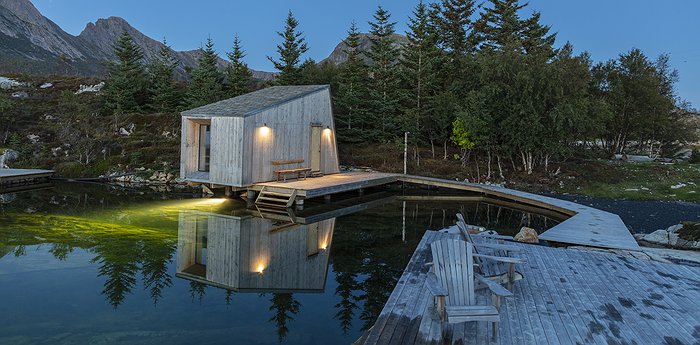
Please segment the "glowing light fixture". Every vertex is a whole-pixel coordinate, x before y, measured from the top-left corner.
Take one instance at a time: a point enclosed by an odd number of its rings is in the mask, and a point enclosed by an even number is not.
[[[265,122],[261,128],[260,126],[260,133],[262,136],[266,136],[269,135],[270,131],[270,129]]]
[[[261,264],[257,267],[256,271],[258,274],[263,275],[265,267]]]
[[[325,242],[323,242],[320,247],[320,250],[325,251],[327,248],[327,243]]]

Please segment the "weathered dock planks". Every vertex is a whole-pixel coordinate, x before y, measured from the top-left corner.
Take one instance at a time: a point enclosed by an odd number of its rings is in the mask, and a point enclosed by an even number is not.
[[[13,186],[34,183],[43,182],[49,179],[55,172],[51,170],[27,169],[0,169],[0,186],[5,187],[13,185]]]
[[[639,250],[639,246],[619,216],[614,214],[572,202],[497,186],[471,183],[434,178],[399,174],[371,172],[353,172],[327,175],[322,177],[284,182],[269,182],[256,184],[249,189],[259,192],[263,187],[267,190],[284,192],[297,191],[297,201],[305,199],[323,196],[393,183],[401,182],[480,193],[484,197],[499,198],[513,206],[520,205],[524,207],[537,207],[570,217],[541,234],[539,238],[547,241],[614,249]]]
[[[700,268],[628,258],[612,254],[589,252],[516,243],[522,250],[516,255],[528,261],[517,268],[525,277],[513,285],[514,298],[507,298],[502,307],[498,339],[492,339],[489,323],[464,323],[451,325],[438,321],[425,281],[430,256],[429,243],[438,239],[458,235],[441,232],[427,231],[375,324],[362,339],[364,344],[461,344],[465,343],[486,344],[697,344],[700,340]],[[487,296],[481,295],[483,303]]]

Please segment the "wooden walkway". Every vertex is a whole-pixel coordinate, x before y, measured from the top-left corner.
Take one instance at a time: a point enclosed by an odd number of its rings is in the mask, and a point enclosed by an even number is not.
[[[54,174],[54,171],[50,170],[28,169],[0,169],[0,185],[6,185],[23,184],[46,180]]]
[[[409,175],[401,175],[396,178],[404,182],[471,191],[481,193],[490,196],[508,199],[524,204],[543,208],[569,215],[571,217],[539,235],[539,238],[547,241],[615,249],[640,250],[639,246],[620,217],[614,214],[590,207],[572,202],[506,188],[492,185],[478,184]]]
[[[397,182],[397,174],[373,172],[350,172],[344,173],[332,174],[314,178],[309,178],[302,180],[292,180],[285,182],[266,182],[253,185],[250,189],[254,191],[260,191],[263,186],[267,190],[286,192],[293,190],[297,190],[297,196],[301,198],[310,198],[351,191],[371,187],[393,183]]]
[[[502,305],[498,339],[492,340],[489,322],[474,322],[450,325],[437,320],[432,303],[432,298],[425,284],[428,267],[424,264],[432,260],[428,244],[440,238],[458,236],[443,232],[427,231],[375,324],[357,343],[372,344],[625,344],[683,344],[694,345],[700,343],[700,268],[627,258],[605,253],[596,253],[516,243],[523,250],[517,255],[528,262],[517,269],[524,275],[524,279],[515,283],[512,296]],[[481,303],[488,303],[483,295]]]
[[[499,198],[512,203],[549,210],[570,217],[540,235],[540,239],[553,242],[607,248],[631,250],[640,250],[639,246],[619,216],[614,214],[572,202],[497,186],[456,181],[435,178],[389,173],[367,172],[352,172],[327,175],[322,177],[284,182],[273,182],[259,183],[249,188],[253,191],[260,191],[264,186],[265,190],[291,194],[291,191],[296,190],[297,203],[303,203],[303,199],[318,197],[370,187],[400,182],[474,192],[486,197]]]

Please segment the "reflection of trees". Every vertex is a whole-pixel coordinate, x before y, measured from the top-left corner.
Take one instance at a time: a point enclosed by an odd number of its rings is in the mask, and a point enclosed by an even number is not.
[[[73,251],[73,247],[70,244],[66,243],[53,243],[49,251],[53,256],[59,260],[64,261],[67,259],[68,255],[69,254]]]
[[[193,303],[196,299],[201,305],[201,303],[203,299],[206,294],[206,291],[207,285],[203,283],[195,281],[190,281],[189,286],[190,284],[190,293]]]
[[[294,320],[292,316],[298,313],[302,304],[294,299],[293,294],[289,293],[273,293],[270,301],[272,304],[269,309],[270,310],[275,312],[273,316],[269,321],[275,321],[277,328],[278,339],[281,344],[288,332],[287,322]]]
[[[102,293],[107,298],[109,302],[115,309],[123,302],[125,297],[131,292],[136,282],[136,274],[139,269],[138,262],[140,251],[136,243],[129,242],[118,245],[111,243],[107,243],[96,246],[94,249],[98,254],[92,261],[100,264],[98,276],[107,278],[106,279]]]
[[[168,274],[168,265],[172,260],[173,254],[176,249],[176,243],[172,242],[148,242],[144,247],[142,256],[142,271],[144,286],[149,292],[155,306],[162,295],[164,289],[172,286],[172,279],[170,274]]]
[[[340,326],[346,336],[352,326],[352,322],[355,314],[355,310],[358,307],[356,302],[357,297],[353,295],[353,291],[357,289],[358,285],[356,281],[356,275],[349,272],[338,272],[335,278],[338,285],[335,292],[337,295],[341,297],[341,301],[335,305],[338,310],[335,316],[340,322]]]

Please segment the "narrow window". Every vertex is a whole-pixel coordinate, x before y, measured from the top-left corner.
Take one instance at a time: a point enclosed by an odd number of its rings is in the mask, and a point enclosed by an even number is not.
[[[201,124],[199,130],[199,151],[198,170],[204,172],[208,172],[210,164],[210,150],[211,132],[209,124]]]

